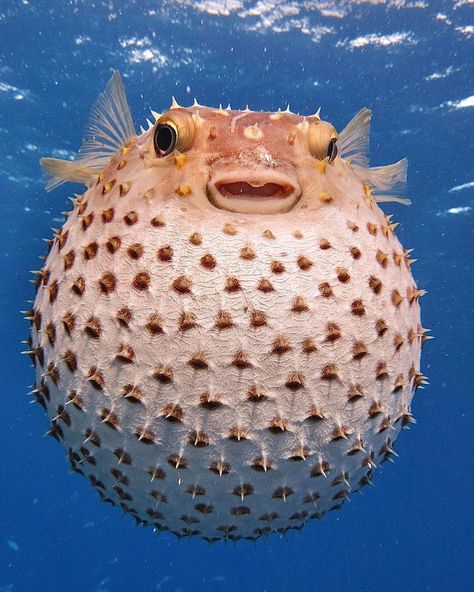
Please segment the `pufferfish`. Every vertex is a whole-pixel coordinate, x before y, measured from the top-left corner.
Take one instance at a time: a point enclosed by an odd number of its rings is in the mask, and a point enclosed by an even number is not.
[[[419,291],[412,276],[410,254],[395,237],[395,225],[377,206],[378,201],[407,201],[396,195],[406,179],[406,160],[384,167],[368,168],[369,109],[362,109],[340,133],[319,115],[301,116],[288,111],[257,112],[174,104],[137,136],[119,74],[115,72],[91,111],[82,147],[74,161],[41,160],[49,177],[48,190],[68,180],[88,185],[85,193],[77,196],[62,228],[56,230],[43,268],[37,275],[37,295],[28,317],[32,322],[31,355],[36,367],[35,399],[45,408],[52,426],[48,432],[64,445],[73,470],[85,476],[103,500],[131,514],[138,523],[182,537],[196,535],[209,541],[254,539],[272,532],[285,533],[342,506],[352,493],[371,483],[376,466],[396,455],[393,445],[400,430],[414,420],[410,408],[414,392],[425,380],[420,371],[420,349],[427,336],[420,322]]]

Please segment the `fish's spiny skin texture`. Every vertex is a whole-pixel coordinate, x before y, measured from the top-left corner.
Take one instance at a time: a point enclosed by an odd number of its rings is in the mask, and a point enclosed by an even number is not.
[[[37,369],[36,399],[44,405],[51,421],[51,433],[65,446],[73,469],[87,477],[103,498],[133,515],[137,521],[180,536],[199,535],[209,540],[255,538],[271,532],[286,532],[343,505],[349,494],[370,483],[375,467],[394,455],[393,444],[401,428],[411,421],[410,405],[414,391],[422,382],[419,363],[423,334],[418,301],[420,294],[411,275],[409,255],[400,245],[392,225],[348,163],[339,157],[328,165],[308,153],[303,118],[292,114],[225,112],[198,107],[178,110],[192,115],[197,130],[192,147],[158,158],[153,151],[153,129],[129,142],[76,204],[55,239],[38,281],[39,287],[32,314],[32,353]],[[289,211],[270,215],[229,211],[215,207],[210,200],[210,183],[223,174],[262,186],[266,172],[283,172],[301,188],[301,196]]]

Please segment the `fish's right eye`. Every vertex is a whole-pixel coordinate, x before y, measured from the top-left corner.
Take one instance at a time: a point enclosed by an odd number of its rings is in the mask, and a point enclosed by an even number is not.
[[[171,125],[167,123],[159,123],[156,127],[154,134],[154,146],[157,156],[163,157],[171,153],[175,148],[177,141],[177,133],[175,128]]]

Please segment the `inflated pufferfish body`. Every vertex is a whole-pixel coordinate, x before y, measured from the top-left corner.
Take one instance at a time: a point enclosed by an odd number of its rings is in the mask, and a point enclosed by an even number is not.
[[[37,366],[35,397],[46,409],[52,424],[50,432],[65,446],[73,469],[87,477],[103,499],[131,513],[138,522],[181,535],[199,535],[209,540],[249,538],[299,527],[342,505],[349,495],[370,482],[376,465],[394,455],[393,444],[401,428],[411,421],[410,405],[414,391],[424,380],[418,368],[424,332],[420,324],[419,295],[411,274],[409,256],[394,235],[394,226],[375,203],[397,199],[388,191],[405,178],[406,162],[369,170],[367,162],[369,112],[363,109],[340,135],[317,115],[302,118],[289,112],[259,113],[174,105],[137,138],[117,72],[93,109],[84,143],[75,161],[43,160],[52,187],[68,179],[89,185],[56,235],[39,280],[39,288],[32,312],[32,355]]]

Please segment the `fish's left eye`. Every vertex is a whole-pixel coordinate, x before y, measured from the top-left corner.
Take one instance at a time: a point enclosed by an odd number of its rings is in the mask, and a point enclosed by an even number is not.
[[[171,153],[174,149],[176,145],[177,139],[177,134],[175,128],[171,125],[167,123],[159,123],[156,127],[154,134],[154,146],[156,154],[160,156],[165,156]]]
[[[333,162],[336,157],[338,153],[337,143],[337,138],[331,138],[328,145],[327,156],[329,160],[328,161],[329,163]]]

